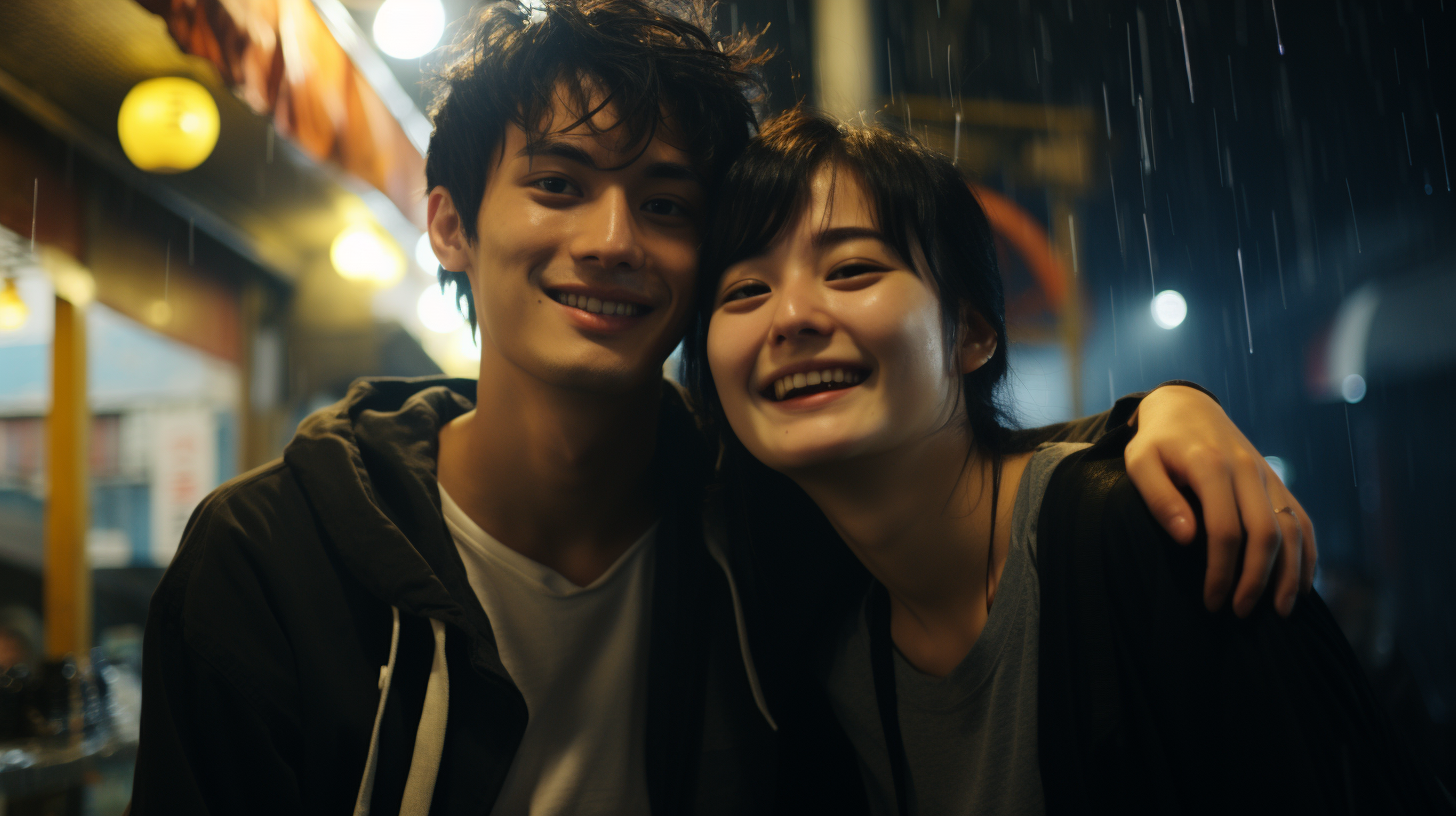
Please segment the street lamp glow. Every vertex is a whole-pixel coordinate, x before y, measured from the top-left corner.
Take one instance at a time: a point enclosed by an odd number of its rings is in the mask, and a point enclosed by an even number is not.
[[[397,59],[415,59],[430,51],[440,41],[445,25],[445,12],[440,0],[387,0],[379,8],[374,19],[373,34],[377,46],[388,55]]]
[[[452,284],[445,287],[443,293],[439,285],[430,285],[422,292],[417,302],[417,313],[421,322],[428,330],[443,334],[452,332],[461,327],[465,321],[454,301],[455,288]]]
[[[1173,329],[1183,322],[1187,314],[1187,305],[1183,296],[1175,290],[1164,290],[1156,295],[1152,300],[1151,307],[1154,322],[1163,329]]]

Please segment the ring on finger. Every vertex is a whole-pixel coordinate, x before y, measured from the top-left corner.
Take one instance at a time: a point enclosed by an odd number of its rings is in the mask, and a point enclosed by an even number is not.
[[[1282,513],[1289,513],[1293,518],[1294,514],[1293,507],[1287,505],[1274,511],[1275,515]]]

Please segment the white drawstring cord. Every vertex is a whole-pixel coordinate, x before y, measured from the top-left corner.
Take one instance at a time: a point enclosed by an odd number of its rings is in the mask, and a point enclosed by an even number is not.
[[[380,669],[379,686],[381,693],[372,731],[370,745],[365,768],[354,811],[354,816],[369,816],[372,793],[377,767],[378,745],[380,729],[395,666],[400,629],[400,619],[397,607],[391,607],[393,620],[390,648],[387,664]]]

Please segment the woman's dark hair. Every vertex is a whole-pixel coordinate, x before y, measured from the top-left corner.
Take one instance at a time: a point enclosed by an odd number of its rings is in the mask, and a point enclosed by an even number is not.
[[[532,3],[500,2],[487,4],[456,40],[434,80],[435,100],[430,110],[433,127],[426,159],[426,187],[445,186],[450,192],[468,240],[476,240],[476,221],[488,178],[508,124],[520,126],[530,139],[539,139],[561,85],[575,120],[555,125],[560,133],[584,123],[596,129],[591,117],[610,105],[617,113],[625,144],[645,146],[666,119],[713,193],[718,179],[750,138],[756,119],[753,104],[763,89],[754,72],[769,55],[756,51],[757,34],[741,33],[719,39],[710,35],[716,4],[705,0],[538,0]],[[465,274],[438,269],[441,287],[453,282],[472,329],[477,319]]]
[[[777,634],[787,660],[856,602],[869,576],[799,486],[753,459],[728,426],[706,359],[707,332],[719,279],[729,266],[764,252],[811,202],[811,184],[820,168],[832,169],[839,184],[850,178],[862,185],[878,228],[904,260],[914,259],[917,244],[926,259],[924,273],[939,297],[947,359],[956,361],[961,325],[969,309],[981,315],[996,334],[997,348],[988,362],[961,378],[959,400],[951,421],[964,420],[975,445],[991,459],[994,485],[999,485],[1001,457],[1034,448],[1041,436],[1016,429],[1000,401],[999,388],[1008,370],[1003,288],[990,223],[967,182],[952,162],[909,138],[880,127],[842,124],[817,113],[796,108],[767,123],[725,175],[701,254],[696,309],[685,350],[686,380],[706,425],[721,445],[720,476],[730,534],[743,543],[747,559],[767,566],[753,573],[776,604],[764,629]]]

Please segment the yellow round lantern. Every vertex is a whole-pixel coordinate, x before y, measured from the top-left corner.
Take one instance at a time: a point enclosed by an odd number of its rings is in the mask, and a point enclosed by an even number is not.
[[[405,257],[392,237],[373,224],[359,224],[345,229],[331,242],[330,259],[337,272],[346,279],[371,284],[382,288],[395,284],[402,276],[406,267]]]
[[[207,89],[193,80],[177,77],[163,77],[142,81],[129,91],[121,106],[118,117],[118,134],[124,151],[133,164],[144,170],[159,173],[177,173],[195,168],[211,154],[217,142],[220,126],[217,106]]]

